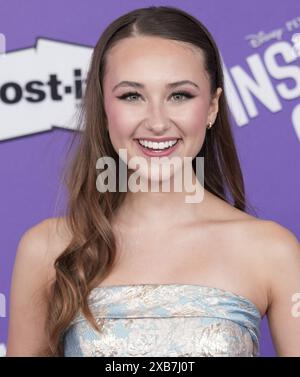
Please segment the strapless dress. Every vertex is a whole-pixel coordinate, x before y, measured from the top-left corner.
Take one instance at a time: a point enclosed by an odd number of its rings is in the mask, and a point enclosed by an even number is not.
[[[122,285],[100,286],[93,289],[88,297],[89,306],[97,322],[101,327],[101,332],[96,332],[80,311],[76,316],[64,333],[64,357],[88,356],[111,357],[183,357],[209,357],[213,356],[244,357],[259,356],[259,346],[261,314],[255,304],[247,298],[224,289],[193,284],[138,284],[134,285]]]

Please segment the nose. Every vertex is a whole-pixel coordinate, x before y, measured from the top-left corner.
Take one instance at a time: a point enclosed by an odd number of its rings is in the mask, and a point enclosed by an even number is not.
[[[147,116],[145,123],[148,130],[156,134],[164,134],[170,127],[170,121],[166,115],[162,104],[150,104]]]

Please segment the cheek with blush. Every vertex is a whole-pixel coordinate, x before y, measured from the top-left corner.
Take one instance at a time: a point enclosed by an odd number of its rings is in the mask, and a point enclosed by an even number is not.
[[[186,142],[186,148],[187,146],[186,155],[188,156],[195,157],[201,149],[204,142],[206,131],[206,123],[205,125],[206,117],[206,112],[201,108],[197,109],[199,110],[190,111],[187,115],[184,122],[184,138]]]
[[[128,143],[132,139],[134,130],[134,122],[132,118],[132,115],[123,109],[123,112],[121,106],[113,105],[112,102],[107,106],[106,112],[108,121],[108,125],[110,137],[112,144],[117,152],[121,148],[128,148]]]

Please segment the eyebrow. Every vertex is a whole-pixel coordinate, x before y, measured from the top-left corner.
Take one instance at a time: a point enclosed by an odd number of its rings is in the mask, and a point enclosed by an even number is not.
[[[142,88],[146,87],[142,84],[137,82],[129,81],[121,81],[121,82],[114,86],[113,90],[111,91],[115,91],[118,87],[130,86],[136,88]],[[185,84],[190,84],[199,89],[198,85],[193,82],[194,81],[186,80],[181,80],[183,81],[179,81],[167,84],[166,87],[168,88],[172,88]]]

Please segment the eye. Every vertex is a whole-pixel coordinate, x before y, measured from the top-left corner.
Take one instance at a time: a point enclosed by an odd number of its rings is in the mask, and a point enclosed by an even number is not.
[[[122,95],[117,97],[118,98],[122,100],[126,100],[130,102],[135,102],[134,98],[132,101],[131,99],[135,97],[138,98],[142,96],[137,92],[127,92]],[[195,96],[186,91],[182,91],[180,92],[176,92],[172,93],[171,97],[173,97],[177,96],[178,99],[178,96],[182,98],[189,99],[194,98]],[[177,100],[174,102],[178,102]]]
[[[124,93],[123,95],[116,97],[122,100],[128,100],[130,102],[135,102],[127,99],[129,98],[136,97],[140,97],[140,94],[137,92],[126,92],[128,93]]]
[[[177,92],[172,94],[172,96],[178,96],[185,97],[185,99],[189,99],[194,97],[194,96],[190,94],[191,93],[184,91],[180,91],[182,92]]]

